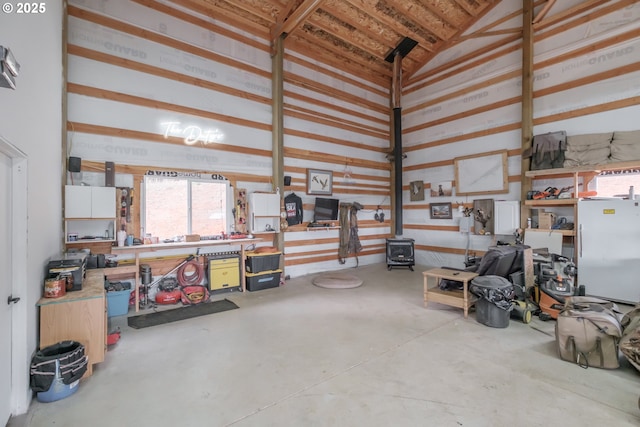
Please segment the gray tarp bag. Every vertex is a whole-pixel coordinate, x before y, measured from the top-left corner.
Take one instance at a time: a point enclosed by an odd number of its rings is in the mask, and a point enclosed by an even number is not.
[[[622,314],[615,303],[597,298],[581,296],[566,297],[565,305],[559,313],[555,327],[556,346],[561,359],[577,364],[584,368],[595,367],[610,369],[615,369],[619,367],[619,344],[622,334]]]
[[[623,332],[620,342],[620,350],[633,366],[640,371],[640,304],[633,309],[633,310],[626,314],[624,316],[622,320]]]
[[[499,308],[506,311],[511,311],[513,308],[513,301],[515,294],[513,285],[510,281],[503,277],[494,275],[486,275],[473,278],[469,286],[469,292],[480,298],[484,299]]]
[[[557,168],[562,168],[564,164],[567,138],[566,131],[557,131],[534,136],[532,141],[530,170],[539,170]]]

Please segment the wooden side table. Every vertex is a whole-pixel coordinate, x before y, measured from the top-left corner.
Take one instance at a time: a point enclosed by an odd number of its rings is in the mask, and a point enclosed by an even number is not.
[[[423,272],[424,286],[424,306],[427,307],[429,301],[436,302],[464,309],[464,317],[468,318],[468,309],[474,304],[477,299],[475,296],[469,294],[468,289],[468,282],[479,275],[478,273],[439,268],[435,268]],[[438,287],[441,279],[448,279],[461,282],[463,283],[463,290],[442,290]]]

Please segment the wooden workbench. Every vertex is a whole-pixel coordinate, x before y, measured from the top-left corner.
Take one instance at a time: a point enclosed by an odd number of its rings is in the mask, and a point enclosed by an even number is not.
[[[88,367],[84,377],[91,376],[94,364],[104,361],[107,344],[107,315],[106,296],[104,286],[104,275],[102,269],[87,270],[82,286],[82,290],[67,292],[64,296],[56,298],[42,298],[36,303],[40,310],[40,349],[63,341],[70,340],[79,342],[85,346],[85,353],[88,357]]]
[[[111,247],[111,253],[116,255],[125,254],[135,254],[135,310],[139,312],[139,305],[140,265],[140,254],[171,250],[188,248],[201,249],[210,247],[226,245],[229,246],[240,246],[240,279],[242,291],[246,291],[245,272],[245,247],[250,244],[254,244],[263,240],[258,238],[246,239],[204,240],[193,242],[186,242],[164,243],[117,247]]]

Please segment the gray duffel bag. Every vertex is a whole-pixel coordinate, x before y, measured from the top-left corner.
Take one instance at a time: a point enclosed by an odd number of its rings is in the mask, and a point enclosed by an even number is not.
[[[556,345],[561,359],[577,364],[584,368],[595,367],[609,369],[615,369],[619,367],[619,344],[622,334],[621,318],[622,314],[615,303],[597,298],[581,296],[573,296],[566,299],[564,308],[559,313],[555,328]]]

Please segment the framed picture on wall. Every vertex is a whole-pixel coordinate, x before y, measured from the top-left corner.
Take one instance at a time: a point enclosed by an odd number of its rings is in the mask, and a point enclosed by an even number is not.
[[[430,219],[452,219],[452,205],[449,201],[445,203],[430,203]]]
[[[413,201],[419,201],[424,200],[424,185],[423,181],[412,181],[409,186],[410,188],[410,200]]]
[[[307,194],[314,195],[332,195],[332,181],[333,175],[331,171],[314,169],[307,169]]]
[[[494,199],[479,199],[473,201],[474,228],[475,234],[479,234],[483,235],[487,234],[491,235],[494,234]]]
[[[447,181],[445,182],[431,183],[430,192],[430,197],[439,197],[452,196],[452,181]]]

